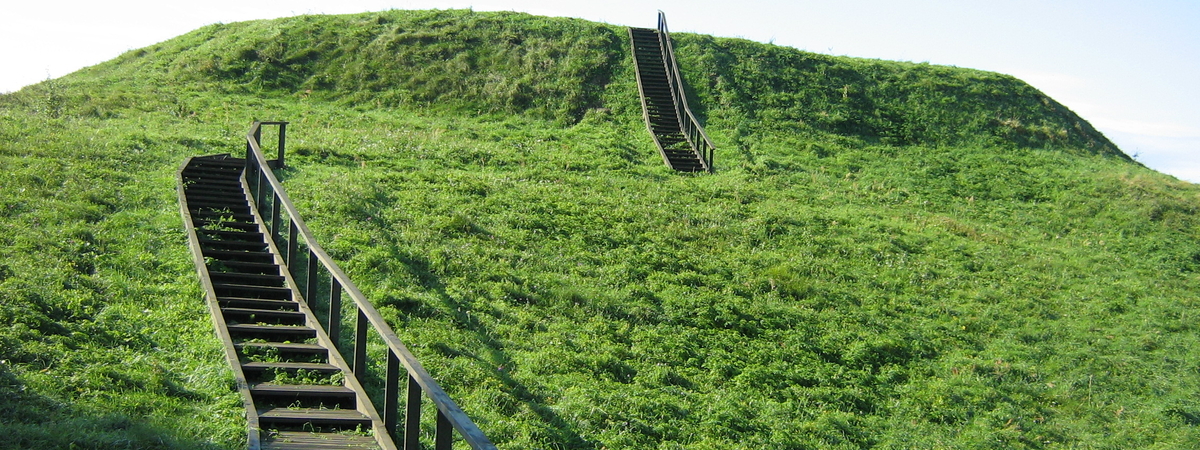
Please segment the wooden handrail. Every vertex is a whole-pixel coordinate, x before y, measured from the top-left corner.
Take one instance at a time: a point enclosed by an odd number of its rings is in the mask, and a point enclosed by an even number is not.
[[[675,56],[664,12],[660,10],[658,14],[658,28],[664,54],[664,60],[670,64],[667,73],[676,105],[680,110],[678,115],[681,129],[685,137],[694,148],[699,150],[702,163],[706,171],[711,173],[715,147],[692,112],[687,101],[681,74]]]
[[[288,270],[294,270],[293,264],[297,262],[298,239],[302,239],[308,249],[307,275],[302,298],[310,302],[316,294],[321,268],[327,273],[330,283],[328,333],[336,347],[340,338],[342,292],[349,296],[357,311],[352,373],[362,382],[366,376],[366,344],[368,324],[387,346],[383,419],[391,438],[407,449],[418,448],[421,392],[432,401],[438,413],[435,429],[435,448],[449,450],[452,436],[448,427],[452,427],[472,449],[487,450],[496,448],[477,426],[440,386],[401,341],[366,297],[318,243],[290,200],[261,149],[261,126],[266,125],[280,125],[278,166],[283,166],[286,122],[261,122],[255,121],[247,135],[246,176],[260,214],[267,218],[266,205],[270,205],[270,220],[265,220],[274,238],[281,240],[281,212],[286,212],[288,219]],[[407,373],[407,399],[403,439],[398,439],[397,430],[400,383],[398,368],[402,365]]]

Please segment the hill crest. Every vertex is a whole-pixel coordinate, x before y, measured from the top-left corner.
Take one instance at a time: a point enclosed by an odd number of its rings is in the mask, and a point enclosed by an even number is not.
[[[100,76],[133,76],[250,92],[328,100],[355,107],[402,107],[490,114],[522,114],[576,124],[589,109],[603,108],[627,115],[638,114],[626,28],[573,19],[542,17],[519,13],[460,10],[397,11],[331,16],[306,16],[208,26],[87,70]],[[738,147],[738,137],[750,133],[794,133],[831,138],[846,137],[890,145],[1000,145],[1027,148],[1063,148],[1129,158],[1077,114],[1018,79],[1002,74],[943,66],[829,56],[745,40],[675,33],[677,52],[694,108],[716,133]]]

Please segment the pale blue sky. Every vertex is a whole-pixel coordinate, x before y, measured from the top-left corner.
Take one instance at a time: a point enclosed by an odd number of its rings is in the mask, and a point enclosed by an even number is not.
[[[116,57],[125,51],[151,45],[207,24],[315,13],[349,13],[390,9],[472,8],[476,10],[511,10],[543,15],[576,17],[622,25],[653,26],[657,9],[666,10],[673,31],[687,31],[773,43],[821,53],[960,66],[1011,74],[1025,80],[1083,116],[1127,152],[1151,168],[1194,182],[1200,182],[1200,0],[1054,0],[780,1],[762,0],[558,1],[536,0],[425,0],[253,1],[211,0],[200,2],[140,1],[82,2],[45,0],[7,3],[0,7],[0,92],[6,92]]]

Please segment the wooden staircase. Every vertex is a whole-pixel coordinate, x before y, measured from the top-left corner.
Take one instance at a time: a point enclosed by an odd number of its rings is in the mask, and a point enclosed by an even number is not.
[[[245,159],[234,158],[228,154],[189,158],[179,170],[178,195],[196,269],[203,286],[211,316],[246,409],[248,449],[333,449],[337,448],[420,449],[431,439],[434,450],[451,450],[461,443],[474,450],[496,450],[495,446],[420,363],[367,298],[316,241],[274,172],[284,166],[286,122],[254,122],[247,134]],[[277,126],[277,159],[267,159],[261,147],[262,126]],[[350,355],[348,364],[338,349]]]
[[[209,306],[247,407],[251,428],[251,448],[280,449],[395,448],[390,439],[375,438],[384,428],[377,413],[309,307],[293,291],[295,285],[265,227],[252,206],[242,179],[246,160],[222,155],[191,158],[181,170],[181,207],[191,232],[193,249],[202,281],[216,296]]]
[[[659,11],[659,28],[629,28],[632,45],[635,68],[646,124],[666,164],[676,170],[686,172],[711,172],[714,147],[688,107],[669,35],[666,28],[665,15]]]

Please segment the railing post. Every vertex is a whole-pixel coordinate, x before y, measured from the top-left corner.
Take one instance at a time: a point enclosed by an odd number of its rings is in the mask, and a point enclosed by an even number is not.
[[[281,203],[279,193],[272,190],[272,206],[271,225],[270,229],[273,239],[279,239],[281,236],[280,230],[281,222]]]
[[[255,200],[260,213],[261,214],[265,214],[264,206],[265,196],[263,189],[264,180],[266,179],[266,175],[261,170],[256,157],[256,171],[255,169],[256,178],[255,183],[256,187]]]
[[[319,272],[319,262],[310,246],[308,253],[307,270],[307,276],[304,300],[315,306],[315,298],[318,290]]]
[[[285,166],[284,162],[285,154],[286,129],[287,122],[281,122],[277,124],[279,128],[278,133],[278,165],[281,169]]]
[[[294,270],[297,262],[297,246],[298,248],[297,240],[298,232],[295,220],[291,219],[289,223],[288,241],[286,247],[286,261],[289,271]]]
[[[246,148],[245,164],[244,174],[248,176],[252,173],[253,167],[255,167],[254,161],[254,157],[251,144],[247,141]]]
[[[453,433],[453,428],[446,416],[439,410],[437,413],[437,421],[436,419],[434,446],[435,450],[451,450]]]
[[[358,313],[356,323],[356,334],[353,354],[352,369],[356,378],[362,383],[366,382],[367,335],[369,324],[367,316],[361,308],[357,308]]]
[[[411,375],[408,378],[405,425],[404,443],[403,450],[420,450],[420,423],[422,392],[421,387]]]
[[[334,346],[338,347],[340,340],[341,316],[341,285],[331,271],[330,278],[331,287],[329,301],[329,310],[327,328],[328,334],[333,342]]]
[[[384,409],[382,414],[385,428],[390,436],[395,439],[396,435],[397,425],[399,379],[401,374],[399,358],[390,347],[387,351],[387,359],[385,377]]]

